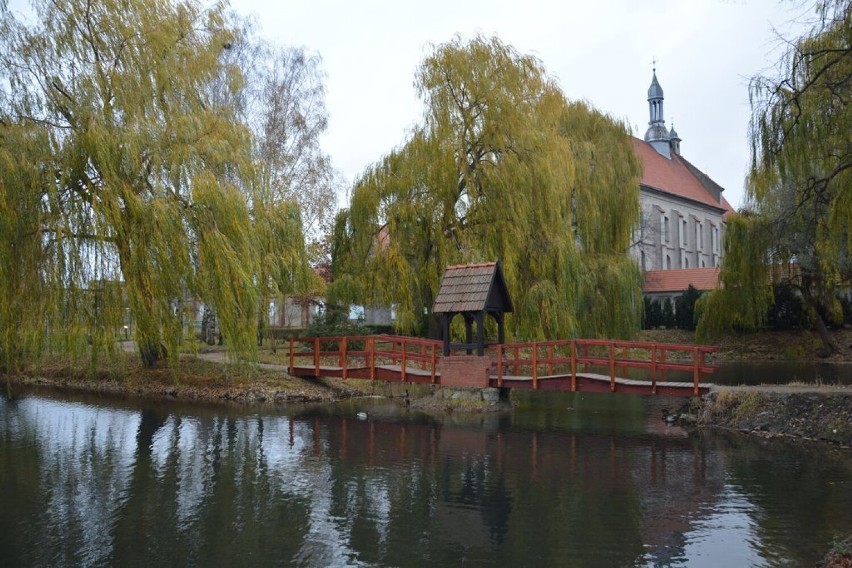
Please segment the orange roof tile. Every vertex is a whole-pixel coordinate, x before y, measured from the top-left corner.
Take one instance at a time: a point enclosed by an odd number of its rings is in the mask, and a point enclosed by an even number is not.
[[[710,268],[697,268],[668,270],[646,271],[643,288],[643,292],[652,293],[681,292],[687,290],[690,284],[697,289],[703,291],[716,290],[719,285],[719,268],[712,267]]]
[[[719,202],[714,197],[690,169],[698,170],[677,154],[673,154],[670,160],[660,154],[648,143],[635,137],[630,137],[635,153],[643,166],[641,184],[657,190],[704,204],[723,209],[729,213],[734,210],[723,196]],[[706,182],[718,187],[710,178],[705,175]]]

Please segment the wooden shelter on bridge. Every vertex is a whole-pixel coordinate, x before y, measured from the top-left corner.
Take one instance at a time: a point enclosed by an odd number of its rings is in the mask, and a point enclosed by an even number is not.
[[[470,354],[475,348],[478,356],[483,356],[485,351],[485,316],[490,315],[495,319],[498,329],[498,343],[502,344],[505,340],[504,314],[513,312],[513,307],[499,262],[449,266],[444,273],[433,307],[433,313],[440,314],[444,356],[450,355],[451,350],[465,350]],[[452,343],[450,333],[451,322],[456,315],[462,315],[465,322],[465,343]],[[476,323],[476,337],[474,341],[473,327]]]

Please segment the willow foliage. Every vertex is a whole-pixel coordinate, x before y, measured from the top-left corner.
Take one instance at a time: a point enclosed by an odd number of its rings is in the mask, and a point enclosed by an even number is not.
[[[19,22],[7,11],[0,22],[0,57],[7,81],[0,106],[0,206],[1,210],[0,281],[3,365],[9,367],[48,346],[73,353],[98,353],[100,347],[112,349],[115,331],[124,321],[124,305],[129,309],[142,359],[150,366],[163,356],[162,344],[175,357],[182,330],[184,298],[195,298],[215,307],[224,338],[237,355],[250,355],[256,344],[259,263],[262,258],[279,274],[286,259],[305,249],[296,216],[266,206],[257,186],[249,131],[239,119],[233,102],[244,87],[241,70],[223,55],[238,39],[239,30],[227,24],[224,4],[161,0],[46,0],[33,3],[39,19],[34,26]],[[269,262],[271,241],[283,234],[290,240],[278,244],[279,263]]]
[[[437,47],[417,70],[416,85],[425,105],[423,120],[406,142],[368,169],[353,189],[350,207],[339,215],[335,233],[332,296],[346,301],[377,305],[396,305],[399,328],[410,331],[425,326],[444,269],[451,264],[500,260],[517,310],[508,324],[516,336],[534,338],[578,335],[628,335],[638,327],[641,310],[641,283],[638,268],[626,255],[631,233],[639,218],[638,163],[632,152],[626,127],[581,103],[570,104],[536,58],[520,54],[497,39],[478,37],[465,44],[459,39]]]
[[[847,1],[817,2],[818,21],[809,33],[791,43],[775,76],[758,76],[750,83],[753,115],[751,123],[752,163],[748,181],[748,206],[756,217],[729,222],[725,259],[721,277],[724,288],[709,299],[698,332],[710,336],[735,322],[738,327],[753,328],[763,322],[767,300],[771,301],[770,280],[781,280],[798,289],[811,311],[829,351],[835,349],[825,333],[824,319],[839,321],[840,305],[834,292],[852,283],[852,115],[847,104],[852,94],[852,5]],[[794,265],[796,270],[777,270]]]
[[[699,299],[696,304],[699,321],[697,336],[702,341],[716,340],[726,333],[737,331],[752,331],[760,327],[765,321],[767,311],[773,300],[769,274],[769,252],[771,244],[770,232],[762,219],[752,214],[741,213],[728,218],[724,246],[724,258],[719,277],[723,287]]]
[[[31,324],[34,314],[46,314],[52,312],[54,290],[46,286],[41,274],[44,260],[49,256],[48,247],[37,238],[45,215],[41,200],[41,189],[50,179],[48,170],[28,160],[31,153],[46,145],[48,141],[43,131],[16,124],[10,124],[5,118],[0,124],[0,221],[0,358],[0,368],[9,368],[18,360],[40,351],[43,338],[40,328]]]

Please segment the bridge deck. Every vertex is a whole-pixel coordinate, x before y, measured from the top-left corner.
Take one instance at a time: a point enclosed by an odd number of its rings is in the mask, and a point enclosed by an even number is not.
[[[634,394],[677,396],[694,396],[695,385],[691,382],[638,380],[617,377],[613,380],[610,376],[596,373],[578,372],[576,376],[576,390],[582,392],[618,392]],[[539,390],[571,391],[571,374],[554,374],[537,377]],[[524,389],[533,389],[533,377],[528,376],[504,375],[502,380],[503,386]],[[714,385],[707,383],[700,383],[698,387],[700,395],[707,394]],[[498,377],[492,374],[489,378],[490,386],[497,386]]]
[[[695,385],[691,382],[639,380],[615,377],[613,382],[610,376],[596,373],[578,372],[576,376],[576,392],[619,392],[629,394],[673,396],[694,396]],[[406,369],[404,381],[401,365],[377,365],[372,369],[365,366],[349,367],[346,374],[347,378],[368,379],[390,382],[407,382],[419,384],[432,384],[432,370]],[[558,391],[572,391],[570,373],[538,376],[537,390]],[[308,377],[343,377],[343,368],[339,366],[323,366],[318,369],[314,366],[301,366],[293,367],[290,372],[293,376]],[[501,387],[525,390],[534,390],[534,381],[532,376],[516,375],[503,375]],[[702,382],[699,386],[699,395],[707,394],[714,385]],[[489,386],[498,388],[498,377],[492,373],[489,377]],[[435,373],[435,384],[440,384],[440,373]]]

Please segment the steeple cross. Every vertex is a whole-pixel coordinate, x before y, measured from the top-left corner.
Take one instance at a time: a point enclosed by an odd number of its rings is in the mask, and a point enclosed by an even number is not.
[[[655,56],[652,58],[652,62],[653,70],[655,73],[656,63],[660,60],[657,60]]]

